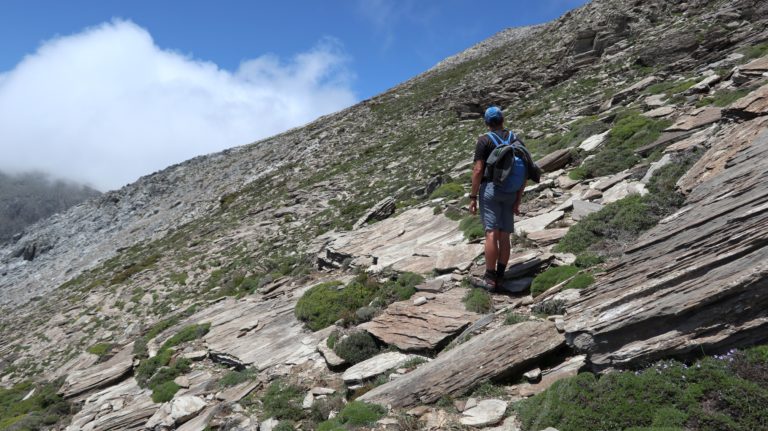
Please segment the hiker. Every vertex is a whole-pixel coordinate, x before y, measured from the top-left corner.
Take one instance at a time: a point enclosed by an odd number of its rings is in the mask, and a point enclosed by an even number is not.
[[[477,140],[474,158],[469,210],[474,216],[477,212],[479,202],[480,215],[485,231],[485,253],[486,269],[481,286],[493,291],[501,286],[510,254],[510,235],[514,230],[514,214],[520,215],[519,209],[526,182],[530,177],[538,183],[540,171],[533,161],[523,142],[518,139],[513,132],[505,129],[502,110],[496,106],[491,106],[484,112],[484,119],[489,131]]]

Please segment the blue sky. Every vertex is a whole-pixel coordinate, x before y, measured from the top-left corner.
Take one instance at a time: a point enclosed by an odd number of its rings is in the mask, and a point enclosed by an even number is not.
[[[482,2],[463,0],[386,1],[382,0],[274,1],[114,1],[69,1],[9,0],[0,5],[0,71],[11,69],[26,55],[34,52],[41,42],[56,36],[72,34],[114,18],[130,20],[149,31],[159,46],[214,63],[225,69],[235,70],[241,61],[267,53],[288,56],[305,51],[324,38],[335,38],[349,58],[349,67],[354,73],[353,89],[360,99],[371,97],[425,70],[447,56],[454,54],[506,28],[545,22],[558,17],[568,10],[583,5],[585,0],[562,0],[510,1]]]
[[[377,94],[424,71],[446,57],[460,51],[506,28],[548,21],[581,4],[583,0],[506,1],[483,7],[480,2],[453,0],[345,0],[277,2],[235,1],[68,1],[10,0],[0,3],[0,152],[0,171],[13,173],[34,170],[92,185],[101,190],[116,189],[144,175],[188,159],[265,138],[346,107]]]

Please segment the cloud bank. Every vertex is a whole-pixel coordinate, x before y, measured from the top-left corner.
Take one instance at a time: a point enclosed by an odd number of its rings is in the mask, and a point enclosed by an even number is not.
[[[40,170],[55,176],[89,183],[102,190],[113,189],[134,181],[140,176],[196,156],[251,142],[308,122],[320,116],[351,105],[357,100],[351,88],[351,73],[346,67],[346,56],[334,40],[322,40],[316,47],[287,61],[268,55],[244,61],[234,73],[220,69],[217,65],[159,48],[146,30],[129,21],[112,21],[74,35],[57,38],[43,44],[36,53],[25,58],[12,70],[0,75],[0,170],[10,172]]]

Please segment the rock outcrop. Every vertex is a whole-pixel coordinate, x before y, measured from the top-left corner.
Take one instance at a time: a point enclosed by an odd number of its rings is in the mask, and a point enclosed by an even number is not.
[[[530,365],[546,355],[555,351],[564,344],[564,339],[550,322],[535,322],[531,321],[483,333],[458,346],[443,353],[429,363],[393,381],[378,387],[363,395],[359,399],[394,407],[410,407],[420,404],[434,402],[444,395],[458,396],[485,380],[508,377],[525,371]]]
[[[681,181],[691,191],[684,207],[641,237],[637,243],[629,247],[621,260],[607,269],[607,274],[595,285],[584,291],[581,298],[568,308],[565,324],[569,345],[588,354],[590,363],[597,368],[634,366],[665,357],[714,352],[736,346],[768,341],[768,321],[764,312],[768,306],[768,187],[768,117],[761,117],[745,123],[734,125],[712,140],[712,147]],[[753,104],[740,101],[733,106],[747,108]],[[745,100],[754,100],[754,94]]]

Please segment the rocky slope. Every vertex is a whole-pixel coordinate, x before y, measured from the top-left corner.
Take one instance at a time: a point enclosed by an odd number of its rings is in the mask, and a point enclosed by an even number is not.
[[[687,2],[597,0],[553,22],[532,28],[508,31],[371,100],[267,140],[173,166],[40,223],[2,251],[0,339],[0,380],[6,388],[29,379],[48,383],[74,409],[55,426],[71,429],[272,429],[280,421],[306,429],[354,426],[355,398],[386,406],[385,418],[370,427],[404,429],[496,426],[511,430],[518,426],[509,406],[579,372],[643,366],[663,357],[688,358],[766,342],[766,196],[768,4],[748,0]],[[476,224],[463,210],[474,139],[484,130],[479,114],[489,102],[501,105],[546,172],[541,184],[528,186],[503,293],[489,296],[467,288],[465,279],[483,269]],[[547,420],[529,421],[519,409],[524,429],[543,429]],[[690,418],[687,428],[706,429]],[[12,421],[33,421],[22,413]]]

